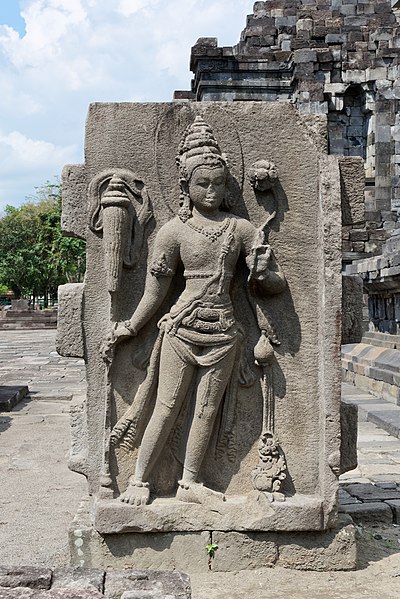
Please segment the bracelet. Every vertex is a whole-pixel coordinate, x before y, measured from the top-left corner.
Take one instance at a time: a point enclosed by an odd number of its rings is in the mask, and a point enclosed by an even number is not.
[[[137,330],[132,324],[130,320],[126,320],[124,323],[125,328],[129,331],[134,335],[138,334],[137,333]]]

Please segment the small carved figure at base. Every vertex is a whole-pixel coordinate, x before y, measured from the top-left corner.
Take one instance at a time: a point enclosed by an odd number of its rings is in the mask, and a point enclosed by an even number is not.
[[[141,482],[129,481],[129,485],[125,492],[121,495],[119,499],[123,502],[128,503],[132,505],[141,506],[148,504],[150,499],[150,491],[149,484]]]
[[[225,494],[212,490],[200,483],[193,482],[187,483],[182,480],[178,482],[179,486],[177,491],[176,498],[181,501],[191,503],[207,503],[211,500],[216,500],[220,502],[225,502]]]
[[[259,452],[259,464],[254,470],[252,476],[254,488],[267,494],[270,501],[284,501],[285,497],[281,490],[282,483],[286,477],[286,472],[287,467],[284,455],[275,436],[270,432],[264,432],[260,438],[258,450]]]

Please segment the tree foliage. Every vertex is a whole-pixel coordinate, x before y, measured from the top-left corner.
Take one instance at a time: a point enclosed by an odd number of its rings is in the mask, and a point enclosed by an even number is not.
[[[61,230],[61,185],[48,182],[37,190],[37,195],[18,208],[6,205],[5,214],[0,220],[0,283],[13,289],[17,296],[44,296],[46,301],[48,296],[55,297],[58,285],[68,282],[81,282],[85,271],[85,242],[79,239],[64,237]]]

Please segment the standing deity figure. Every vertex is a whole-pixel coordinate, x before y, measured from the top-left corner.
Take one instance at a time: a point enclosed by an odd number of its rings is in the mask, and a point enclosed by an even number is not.
[[[155,404],[140,443],[134,472],[125,491],[120,497],[122,501],[136,505],[146,505],[150,499],[149,483],[154,469],[185,402],[194,401],[194,408],[190,413],[181,480],[178,481],[177,500],[202,503],[212,498],[224,500],[223,494],[208,488],[199,480],[199,472],[209,445],[217,414],[228,393],[235,389],[234,380],[238,378],[240,356],[244,333],[235,318],[230,290],[240,253],[244,254],[249,271],[248,282],[251,292],[269,296],[282,292],[286,285],[285,277],[269,245],[264,242],[263,232],[247,220],[230,213],[226,194],[228,166],[211,129],[198,115],[193,124],[186,129],[177,156],[181,188],[181,206],[178,215],[161,227],[156,236],[143,296],[131,318],[116,325],[109,340],[109,347],[138,333],[162,306],[179,264],[183,266],[185,288],[171,309],[159,322],[159,335],[153,349],[146,377],[139,389],[131,407],[115,426],[111,434],[111,442],[116,443],[134,439],[137,407],[143,404],[149,394],[156,394]]]

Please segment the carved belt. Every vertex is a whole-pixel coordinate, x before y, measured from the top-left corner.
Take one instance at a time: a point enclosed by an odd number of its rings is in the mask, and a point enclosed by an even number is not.
[[[210,308],[198,307],[188,316],[182,320],[182,325],[189,328],[202,332],[223,332],[229,330],[235,322],[232,311],[230,310],[221,310]]]

